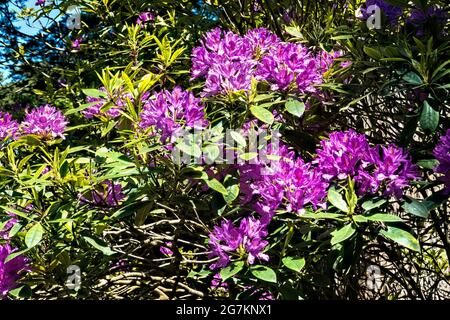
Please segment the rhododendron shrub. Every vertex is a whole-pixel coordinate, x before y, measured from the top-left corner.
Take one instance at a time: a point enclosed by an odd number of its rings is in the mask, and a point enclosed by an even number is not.
[[[24,70],[22,82],[0,83],[0,299],[212,299],[249,300],[367,298],[411,299],[450,298],[448,287],[450,245],[448,240],[450,169],[448,9],[441,1],[271,1],[215,1],[138,1],[109,3],[77,1],[83,21],[79,29],[43,29],[44,47],[29,53],[27,46],[5,50],[11,72]],[[40,1],[23,16],[35,19],[52,8],[66,8],[73,1]],[[371,285],[370,270],[377,267],[385,280],[382,291]],[[370,28],[373,7],[380,9],[379,28]],[[80,270],[81,283],[70,275],[73,270]]]

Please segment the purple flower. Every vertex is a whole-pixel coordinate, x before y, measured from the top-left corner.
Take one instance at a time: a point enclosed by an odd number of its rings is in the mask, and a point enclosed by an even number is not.
[[[444,175],[441,179],[445,184],[446,188],[450,190],[450,129],[448,129],[445,135],[442,135],[439,142],[435,148],[433,152],[435,158],[439,161],[439,165],[435,168],[435,172],[440,173]]]
[[[19,135],[19,127],[18,123],[14,120],[13,120],[11,115],[8,113],[4,113],[0,111],[0,143],[8,137],[13,139],[17,139]]]
[[[301,158],[296,158],[294,153],[282,145],[277,153],[280,157],[280,161],[274,161],[264,174],[258,177],[259,171],[255,171],[249,172],[241,171],[241,184],[249,184],[249,188],[242,190],[248,193],[250,188],[252,197],[256,197],[256,201],[253,206],[254,210],[261,215],[261,222],[264,224],[269,224],[275,214],[276,210],[283,210],[300,214],[303,213],[306,206],[311,205],[315,208],[325,206],[324,199],[327,193],[328,182],[309,164],[305,163]]]
[[[435,6],[431,6],[426,9],[424,8],[416,8],[412,10],[410,15],[407,19],[406,23],[414,29],[416,35],[421,36],[428,34],[433,30],[438,30],[443,32],[444,27],[450,17],[446,11]]]
[[[335,178],[342,179],[346,179],[349,175],[352,176],[356,175],[363,155],[367,154],[370,148],[365,135],[359,134],[352,130],[349,130],[344,132],[335,132],[330,135],[328,140],[321,141],[321,149],[317,150],[317,157],[314,162],[316,163],[319,171],[325,179],[329,181]]]
[[[141,118],[140,127],[144,129],[151,128],[155,129],[160,134],[162,143],[172,143],[184,127],[201,129],[207,126],[208,122],[205,118],[204,109],[200,99],[194,97],[192,93],[187,91],[183,91],[180,87],[176,87],[171,92],[166,90],[156,93],[153,98],[148,99],[144,104],[142,113],[140,115]]]
[[[15,288],[20,277],[19,273],[22,271],[28,271],[28,259],[25,257],[20,255],[9,261],[5,262],[6,258],[12,253],[18,249],[13,249],[9,244],[5,244],[0,246],[0,297],[5,298],[10,290]]]
[[[262,252],[269,243],[262,239],[267,236],[267,231],[264,225],[258,220],[251,217],[248,217],[241,220],[239,227],[235,227],[231,221],[225,220],[219,226],[215,226],[213,231],[210,235],[209,245],[211,249],[210,258],[219,257],[218,261],[211,265],[210,269],[224,268],[234,259],[240,260],[245,258],[248,264],[254,264],[256,259],[268,261],[270,257]]]
[[[384,189],[384,195],[387,196],[393,195],[397,198],[401,198],[404,188],[408,185],[410,181],[418,178],[418,173],[416,168],[411,162],[408,155],[404,150],[393,145],[387,146],[376,146],[370,149],[368,153],[363,155],[360,170],[359,168],[358,175],[355,179],[359,185],[359,193],[366,193],[364,192],[376,193],[382,186]]]
[[[248,39],[250,45],[253,50],[253,55],[256,57],[260,56],[268,52],[268,50],[276,45],[281,42],[280,38],[274,34],[270,31],[264,28],[259,28],[255,29],[249,30],[245,36],[246,39]]]
[[[167,256],[171,256],[173,255],[173,251],[169,248],[170,246],[171,248],[172,244],[171,242],[167,242],[166,245],[167,246],[161,246],[160,248],[160,252],[165,255]]]
[[[136,21],[136,24],[142,24],[150,21],[154,21],[155,19],[155,15],[151,12],[144,12],[140,13]]]
[[[64,115],[58,110],[54,107],[49,105],[45,105],[32,110],[26,115],[25,119],[21,124],[22,129],[25,134],[34,134],[42,137],[46,139],[53,139],[59,137],[64,139],[65,138],[63,134],[65,130],[68,123]]]
[[[45,5],[45,0],[38,0],[35,2],[35,6],[41,6]]]
[[[14,214],[10,212],[6,212],[9,217],[9,219],[3,227],[3,229],[0,229],[0,238],[7,239],[5,240],[9,239],[9,232],[12,227],[18,222],[17,216]]]
[[[375,6],[380,10],[382,14],[392,26],[397,26],[399,18],[403,14],[402,8],[385,2],[381,0],[367,0],[361,9],[361,19],[366,20],[375,13],[371,9]]]
[[[359,134],[352,130],[342,132],[335,132],[330,135],[329,140],[323,140],[321,143],[321,149],[317,150],[317,158],[313,161],[322,177],[328,181],[335,179],[342,180],[350,177],[356,180],[359,194],[363,194],[367,192],[376,193],[383,188],[386,196],[393,195],[398,198],[402,196],[402,191],[408,184],[411,180],[416,179],[418,175],[415,167],[410,160],[408,154],[403,150],[393,145],[370,147],[365,135]]]
[[[120,110],[125,104],[120,98],[116,104],[117,107],[110,108],[105,112],[100,111],[104,105],[108,103],[107,99],[88,96],[86,99],[87,103],[93,103],[90,106],[82,111],[80,112],[88,119],[95,117],[105,117],[109,119],[118,117],[121,115]],[[98,90],[106,93],[106,88],[102,87]],[[124,95],[123,98],[127,98],[127,95]]]
[[[122,186],[118,183],[116,184],[109,180],[105,180],[94,190],[92,191],[91,195],[92,199],[91,201],[82,196],[79,198],[82,203],[88,203],[95,206],[109,208],[118,206],[122,200],[126,197],[122,190]]]
[[[271,86],[271,90],[294,91],[302,94],[313,93],[317,91],[314,86],[322,83],[322,72],[318,59],[311,54],[307,48],[300,44],[288,43],[281,43],[269,49],[268,53],[262,58],[256,73],[258,80],[267,81]]]
[[[209,286],[213,289],[220,289],[218,288],[224,289],[228,289],[228,283],[222,281],[222,277],[221,277],[220,273],[216,273],[213,278],[211,282],[211,286]]]
[[[81,39],[83,38],[78,38],[74,40],[71,45],[72,49],[76,50],[80,50],[80,46],[83,40]]]

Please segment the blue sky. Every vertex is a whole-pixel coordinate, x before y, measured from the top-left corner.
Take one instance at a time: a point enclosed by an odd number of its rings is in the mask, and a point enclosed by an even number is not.
[[[42,26],[46,26],[52,21],[46,18],[41,18],[36,21],[32,21],[35,19],[31,17],[28,21],[24,19],[17,22],[15,24],[19,29],[22,32],[29,35],[35,35],[40,32]],[[26,8],[37,8],[35,5],[36,0],[26,0]],[[0,72],[4,78],[4,83],[8,83],[8,74],[5,70],[0,67]],[[22,9],[10,3],[10,10],[20,13]],[[58,10],[54,10],[50,12],[49,17],[53,18],[57,17],[60,12]]]
[[[34,22],[30,19],[29,20],[31,21],[27,21],[23,20],[19,22],[15,23],[15,25],[19,27],[21,32],[23,32],[30,35],[34,35],[38,33],[39,32],[41,28],[41,24],[45,26],[50,22],[50,20],[46,18],[40,18],[40,19]],[[35,5],[36,0],[27,0],[26,3],[26,7],[29,8],[37,8]],[[50,12],[50,17],[54,18],[58,16],[59,11],[58,10],[54,10]],[[10,8],[18,13],[22,10],[16,6],[12,5],[11,4]]]

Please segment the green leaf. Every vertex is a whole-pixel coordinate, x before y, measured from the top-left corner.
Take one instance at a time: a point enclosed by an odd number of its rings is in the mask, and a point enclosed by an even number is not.
[[[375,202],[372,200],[368,200],[362,204],[362,208],[366,211],[370,211],[371,210],[379,207],[385,203],[386,203],[387,200],[380,200]]]
[[[362,215],[357,215],[353,216],[354,221],[359,222],[375,221],[384,222],[403,222],[405,221],[396,215],[379,213],[378,214],[366,215],[368,216]]]
[[[257,265],[251,268],[251,273],[257,278],[261,280],[273,283],[277,283],[277,278],[276,274],[274,270],[266,266],[261,265]]]
[[[218,146],[216,145],[209,145],[203,148],[203,153],[209,163],[213,163],[219,156],[220,154],[220,150]]]
[[[333,206],[334,206],[342,211],[347,212],[347,214],[349,210],[347,204],[344,200],[341,194],[339,193],[334,189],[330,189],[328,192],[328,199]]]
[[[305,265],[305,259],[303,258],[286,257],[282,259],[283,264],[288,268],[294,271],[299,272],[302,270]]]
[[[10,230],[8,235],[10,239],[11,238],[14,237],[20,230],[23,226],[19,223],[15,223],[11,229]]]
[[[421,160],[417,161],[417,165],[421,167],[422,168],[426,169],[430,169],[430,170],[435,168],[435,167],[439,165],[439,161],[435,159],[430,159],[426,160]]]
[[[82,91],[86,96],[90,96],[96,98],[107,98],[107,94],[106,93],[96,89],[82,89]]]
[[[257,157],[258,155],[259,154],[255,152],[251,152],[249,153],[245,153],[240,155],[239,157],[244,160],[247,161],[249,161]]]
[[[300,31],[299,27],[286,26],[285,29],[285,30],[288,34],[297,38],[303,38],[303,36],[301,32]]]
[[[242,261],[238,261],[231,264],[225,268],[220,271],[220,275],[222,279],[222,281],[226,281],[228,279],[232,277],[238,273],[242,270],[244,266],[244,262]]]
[[[413,85],[420,85],[423,83],[422,80],[418,74],[417,76],[417,73],[411,71],[411,72],[406,73],[403,77],[403,80]]]
[[[245,139],[239,132],[235,131],[231,131],[230,134],[234,141],[235,140],[240,146],[245,147],[247,144]]]
[[[5,264],[6,263],[23,254],[30,250],[32,248],[28,248],[26,249],[14,252],[9,255],[8,256],[5,260]]]
[[[426,204],[418,200],[409,198],[403,205],[402,207],[406,212],[422,218],[428,218],[429,212],[428,208],[427,208]]]
[[[239,185],[237,184],[236,184],[226,187],[227,193],[228,194],[224,195],[224,199],[227,203],[228,204],[232,203],[239,195]]]
[[[197,144],[194,143],[190,145],[188,145],[182,141],[181,141],[175,145],[180,150],[186,154],[193,156],[196,158],[200,158],[202,153],[201,149],[200,148]]]
[[[218,180],[214,178],[215,179],[209,180],[206,182],[209,187],[214,190],[226,196],[228,195],[228,191],[227,190]]]
[[[289,99],[286,103],[286,105],[285,106],[287,111],[295,116],[300,117],[304,114],[305,110],[305,104],[302,102],[297,100],[291,99]]]
[[[274,121],[274,117],[272,113],[266,109],[260,106],[252,106],[250,109],[250,110],[254,116],[263,122],[268,124],[272,124]]]
[[[364,47],[363,49],[366,54],[370,57],[376,60],[378,60],[382,58],[383,57],[381,52],[379,50],[372,48],[368,47]]]
[[[382,235],[386,238],[391,240],[405,247],[414,251],[419,252],[421,251],[419,242],[418,241],[415,237],[408,232],[404,230],[390,226],[388,226],[387,230],[381,230],[380,233]]]
[[[347,224],[347,225],[339,229],[332,232],[331,235],[332,235],[331,244],[333,246],[348,239],[354,234],[356,230],[353,224]]]
[[[427,101],[424,101],[424,103],[420,119],[420,124],[423,130],[431,132],[434,132],[438,126],[439,122],[439,116],[440,118],[439,112],[434,109],[430,105]]]
[[[93,239],[85,236],[84,238],[86,241],[87,242],[95,248],[102,252],[105,255],[110,256],[116,253],[116,252],[112,250],[108,247],[107,246],[103,246],[99,244]]]
[[[42,239],[42,238],[44,231],[42,226],[39,222],[32,227],[28,230],[25,236],[25,243],[28,249],[35,247]]]

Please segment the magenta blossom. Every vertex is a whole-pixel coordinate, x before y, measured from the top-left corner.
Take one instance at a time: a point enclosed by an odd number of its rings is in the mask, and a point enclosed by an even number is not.
[[[65,139],[63,134],[65,130],[68,123],[65,117],[59,110],[52,106],[48,105],[45,105],[34,109],[26,115],[25,119],[21,125],[22,129],[25,134],[32,134],[40,136],[46,139],[54,139],[58,137]]]
[[[450,191],[450,129],[448,129],[445,135],[442,135],[439,142],[435,148],[433,152],[435,158],[439,161],[439,165],[435,168],[435,172],[440,173],[444,175],[441,179],[445,184],[447,190]]]
[[[208,123],[205,118],[204,107],[200,99],[194,97],[192,93],[181,89],[179,86],[170,91],[165,90],[155,93],[154,97],[148,99],[144,104],[142,113],[140,115],[141,119],[140,126],[143,129],[153,128],[152,134],[158,133],[162,143],[173,143],[184,128],[192,128],[201,129],[206,127]]]
[[[115,107],[109,108],[107,111],[103,112],[101,110],[109,100],[105,98],[103,98],[88,96],[85,101],[91,105],[82,111],[80,112],[88,119],[95,117],[105,117],[109,119],[116,118],[121,115],[120,110],[126,103],[121,99],[118,100]],[[98,90],[106,93],[106,88],[102,87]],[[123,96],[126,98],[126,95]]]
[[[241,259],[245,258],[248,264],[254,264],[256,259],[268,262],[269,256],[263,252],[269,242],[262,239],[268,235],[267,231],[264,225],[258,220],[251,217],[248,217],[241,220],[239,227],[235,227],[231,221],[225,220],[219,226],[215,226],[213,231],[210,235],[209,245],[211,249],[210,258],[219,257],[218,261],[211,265],[210,269],[224,268],[230,263],[232,259]]]
[[[161,246],[160,248],[160,252],[165,255],[167,256],[171,256],[173,255],[173,251],[169,248],[172,247],[172,243],[167,241],[166,246]]]
[[[15,288],[20,277],[19,273],[22,271],[29,271],[28,264],[28,260],[25,256],[20,255],[5,263],[6,258],[13,252],[17,251],[17,249],[13,249],[9,244],[5,244],[0,246],[0,298],[4,298],[7,296],[8,292]]]
[[[122,186],[118,183],[116,184],[109,180],[105,180],[96,189],[92,191],[91,195],[92,199],[91,201],[82,196],[79,198],[82,203],[88,203],[95,206],[107,208],[114,207],[118,206],[122,200],[126,197],[122,190]]]
[[[83,38],[78,38],[74,40],[71,45],[72,49],[76,50],[80,50],[80,47],[83,40],[81,39]]]
[[[151,12],[144,12],[140,13],[135,23],[140,25],[144,23],[145,23],[156,20],[155,19],[155,15]]]
[[[18,121],[13,120],[11,115],[8,113],[4,113],[0,111],[0,142],[1,142],[7,138],[17,139],[19,136],[19,126],[17,122]]]

